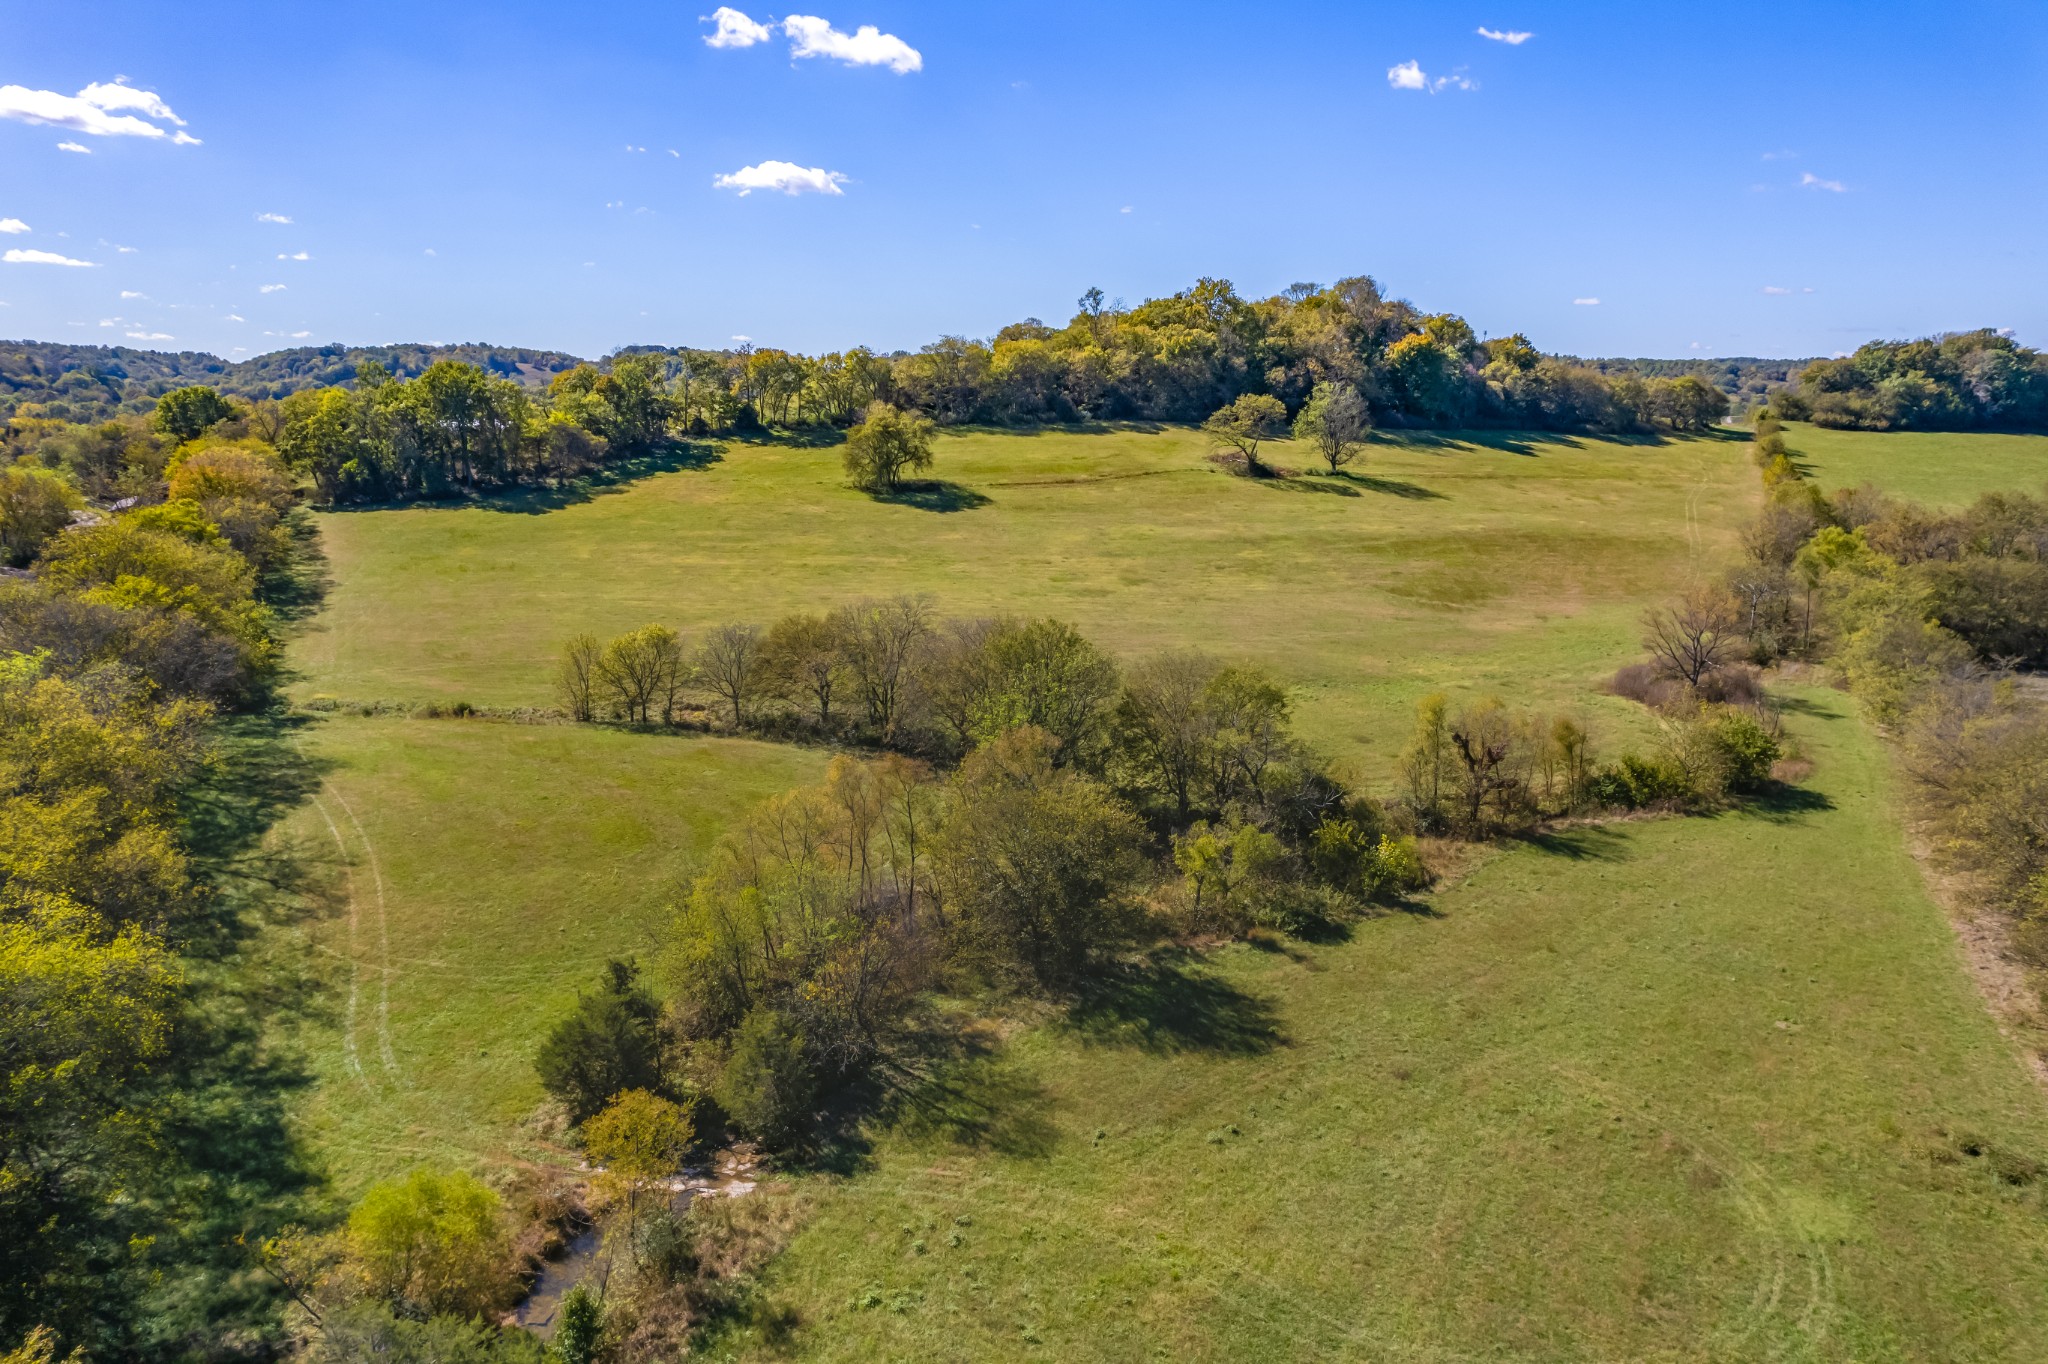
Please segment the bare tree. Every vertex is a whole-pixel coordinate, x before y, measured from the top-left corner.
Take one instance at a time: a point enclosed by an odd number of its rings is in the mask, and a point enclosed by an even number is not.
[[[901,719],[915,658],[934,629],[930,597],[905,595],[885,600],[860,602],[834,613],[846,640],[846,661],[867,711],[867,719],[885,741],[893,737]]]
[[[1194,800],[1213,760],[1216,718],[1209,704],[1209,689],[1224,669],[1219,659],[1197,651],[1172,651],[1143,660],[1130,670],[1115,715],[1119,749],[1133,758],[1143,780],[1156,784],[1175,804],[1178,821],[1184,825],[1191,815]]]
[[[599,667],[603,652],[602,647],[593,635],[586,633],[572,638],[564,648],[557,681],[558,692],[572,719],[578,722],[588,722],[595,718],[599,684]]]
[[[838,617],[813,613],[796,613],[783,618],[771,625],[761,643],[761,666],[765,687],[813,709],[819,728],[829,730],[832,724],[834,700],[848,679],[844,634]]]
[[[1452,725],[1449,733],[1460,764],[1458,775],[1466,833],[1476,836],[1506,822],[1524,788],[1516,768],[1520,736],[1511,716],[1496,698],[1486,698],[1462,711]]]
[[[705,638],[696,656],[698,673],[704,684],[726,703],[734,730],[744,728],[751,703],[755,700],[764,683],[762,644],[763,632],[759,626],[746,623],[728,623],[713,630]]]
[[[1739,624],[1729,598],[1717,588],[1703,585],[1690,589],[1676,606],[1649,611],[1645,618],[1646,633],[1644,645],[1662,675],[1682,681],[1697,694],[1705,678],[1727,661],[1739,633]]]

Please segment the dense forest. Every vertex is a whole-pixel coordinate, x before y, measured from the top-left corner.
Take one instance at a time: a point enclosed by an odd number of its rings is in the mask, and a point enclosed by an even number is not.
[[[1804,368],[1798,388],[1773,399],[1773,405],[1785,419],[1808,419],[1825,426],[1872,430],[1968,430],[1983,429],[2038,430],[2048,426],[2048,355],[2019,345],[2003,332],[1983,329],[1905,342],[1870,342],[1846,358],[1817,361]]]

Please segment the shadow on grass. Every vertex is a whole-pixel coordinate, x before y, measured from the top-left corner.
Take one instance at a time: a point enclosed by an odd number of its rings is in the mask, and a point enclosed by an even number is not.
[[[1357,499],[1361,494],[1357,488],[1344,483],[1331,481],[1329,476],[1321,473],[1305,473],[1291,477],[1262,480],[1266,486],[1299,493],[1332,495]]]
[[[617,460],[586,474],[552,484],[454,491],[443,495],[377,503],[344,503],[327,510],[343,513],[415,508],[459,510],[478,509],[505,513],[539,515],[588,502],[658,474],[707,468],[723,460],[717,446],[703,442],[677,442],[645,455]]]
[[[1525,835],[1521,841],[1541,852],[1571,860],[1617,862],[1628,860],[1628,840],[1625,834],[1606,825],[1577,825],[1561,829],[1541,830]]]
[[[1074,1000],[1065,1027],[1091,1045],[1132,1046],[1155,1055],[1197,1051],[1236,1056],[1260,1056],[1285,1042],[1272,1004],[1221,979],[1192,952],[1175,950],[1156,953],[1138,962],[1121,965],[1090,984]]]
[[[1827,794],[1805,787],[1774,781],[1765,789],[1748,797],[1737,807],[1742,811],[1773,822],[1786,823],[1798,822],[1808,815],[1834,810],[1837,806]]]
[[[891,491],[872,495],[876,502],[913,507],[922,510],[945,513],[976,509],[992,504],[993,498],[962,485],[942,480],[922,480],[901,482]]]
[[[333,582],[316,525],[304,508],[294,508],[283,522],[286,538],[284,555],[265,573],[258,595],[281,621],[297,624],[316,614]]]
[[[1345,470],[1333,475],[1325,474],[1318,477],[1341,479],[1359,489],[1409,500],[1446,500],[1446,494],[1425,486],[1402,480]]]

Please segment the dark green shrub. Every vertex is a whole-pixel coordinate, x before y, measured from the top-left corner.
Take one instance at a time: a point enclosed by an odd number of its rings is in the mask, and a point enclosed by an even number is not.
[[[737,1129],[771,1147],[786,1145],[801,1132],[816,1089],[815,1076],[805,1052],[803,1036],[791,1020],[772,1009],[758,1006],[743,1020],[713,1095]]]
[[[578,1283],[565,1294],[561,1301],[555,1333],[548,1350],[549,1364],[593,1364],[603,1327],[603,1307],[601,1298],[584,1284]]]
[[[1770,781],[1772,768],[1782,752],[1779,742],[1754,715],[1744,711],[1731,709],[1722,711],[1708,722],[1708,733],[1723,758],[1727,790],[1739,793],[1751,793],[1764,789]]]
[[[1682,769],[1670,762],[1631,754],[1598,769],[1588,783],[1589,797],[1594,804],[1612,808],[1639,809],[1662,803],[1683,803],[1695,795]]]
[[[573,1121],[580,1123],[600,1111],[614,1095],[633,1088],[659,1092],[662,1087],[656,1026],[660,1008],[651,994],[637,982],[637,969],[631,962],[608,961],[597,993],[579,995],[575,1008],[549,1031],[536,1056],[535,1065],[544,1088],[568,1109]]]

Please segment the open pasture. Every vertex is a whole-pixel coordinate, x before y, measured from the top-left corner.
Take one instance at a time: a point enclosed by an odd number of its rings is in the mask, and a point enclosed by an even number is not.
[[[1802,423],[1788,425],[1784,433],[1788,452],[1798,465],[1826,491],[1870,483],[1891,494],[1946,509],[1964,506],[1984,492],[2014,490],[2039,493],[2048,485],[2048,436],[2032,434],[1923,432],[1865,432],[1834,430]]]

